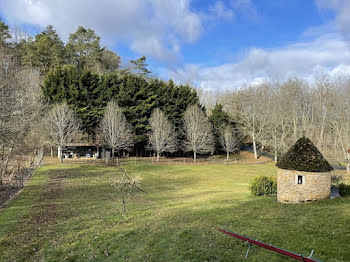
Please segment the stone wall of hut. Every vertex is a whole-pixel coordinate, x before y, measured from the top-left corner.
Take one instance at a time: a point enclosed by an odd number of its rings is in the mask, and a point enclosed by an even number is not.
[[[290,170],[278,169],[277,176],[277,199],[279,202],[290,203],[295,203],[311,201],[328,198],[330,197],[331,185],[331,176],[330,172],[306,172]],[[298,176],[303,176],[303,184],[298,184]]]

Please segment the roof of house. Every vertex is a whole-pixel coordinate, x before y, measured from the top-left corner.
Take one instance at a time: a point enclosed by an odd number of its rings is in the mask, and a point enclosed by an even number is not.
[[[92,147],[97,146],[101,146],[100,144],[96,143],[68,143],[64,145],[67,147],[77,146]]]
[[[277,162],[276,166],[282,169],[302,171],[309,172],[328,172],[334,169],[323,156],[312,142],[308,138],[302,137],[293,145],[281,159]]]

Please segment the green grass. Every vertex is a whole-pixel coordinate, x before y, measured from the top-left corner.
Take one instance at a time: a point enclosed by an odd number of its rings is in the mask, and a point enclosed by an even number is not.
[[[244,260],[247,244],[217,232],[217,227],[235,231],[284,248],[308,255],[313,249],[317,258],[324,261],[350,261],[349,245],[350,241],[350,198],[342,198],[295,205],[278,204],[275,197],[253,197],[248,190],[249,183],[257,175],[273,175],[277,172],[273,164],[230,166],[156,166],[144,163],[125,167],[129,174],[142,176],[141,187],[149,193],[135,192],[127,202],[127,213],[122,217],[121,210],[121,202],[109,181],[115,173],[116,168],[102,166],[70,164],[43,166],[38,169],[27,188],[7,207],[0,211],[0,261],[7,261],[136,261],[291,261],[279,255],[255,246],[248,260]]]

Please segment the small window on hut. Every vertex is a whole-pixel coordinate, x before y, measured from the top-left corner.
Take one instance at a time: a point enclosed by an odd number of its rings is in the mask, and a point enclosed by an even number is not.
[[[303,183],[303,177],[299,175],[298,176],[298,182],[296,183],[301,184]]]
[[[301,175],[295,175],[295,184],[298,185],[303,185],[301,184],[305,185],[305,176]]]
[[[304,183],[303,178],[303,176],[299,175],[297,175],[297,184],[303,184]]]

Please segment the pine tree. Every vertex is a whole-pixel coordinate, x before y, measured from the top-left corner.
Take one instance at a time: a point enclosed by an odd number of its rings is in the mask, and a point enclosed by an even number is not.
[[[103,48],[101,62],[101,71],[104,72],[115,72],[120,67],[121,59],[119,55],[118,55],[114,52],[105,48]]]
[[[143,56],[138,59],[129,61],[131,65],[129,69],[129,70],[131,73],[143,75],[147,76],[152,72],[147,69],[148,64],[146,62],[146,58],[147,57]]]
[[[70,34],[68,42],[66,46],[68,57],[69,62],[77,66],[82,69],[94,69],[97,65],[102,63],[102,56],[103,50],[100,45],[100,37],[96,35],[94,30],[85,28],[81,26],[79,26],[75,33]]]
[[[46,74],[51,68],[65,63],[65,52],[64,45],[62,41],[52,26],[48,26],[44,31],[36,35],[34,41],[30,41],[25,45],[25,49],[23,57],[23,64],[32,67],[38,68],[42,74]]]
[[[152,111],[157,107],[163,111],[175,127],[179,140],[184,138],[182,118],[185,111],[188,105],[199,104],[196,92],[188,86],[176,86],[173,81],[166,82],[155,79],[147,79],[143,76],[132,74],[121,74],[118,72],[108,73],[101,75],[92,72],[86,69],[80,69],[73,65],[63,65],[49,71],[44,80],[43,93],[50,103],[55,103],[66,102],[73,108],[75,113],[81,121],[83,130],[88,133],[90,137],[94,137],[96,128],[102,117],[104,109],[109,101],[112,99],[121,107],[127,119],[133,127],[134,139],[136,143],[135,148],[139,155],[143,153],[147,144],[147,134],[150,129],[149,120]]]
[[[216,104],[212,112],[212,115],[208,118],[211,123],[213,127],[214,140],[215,146],[215,151],[217,152],[221,150],[220,133],[223,128],[228,125],[234,126],[228,114],[224,111],[223,110],[223,106],[220,104]]]
[[[8,26],[3,22],[2,22],[0,18],[0,46],[4,46],[6,44],[7,40],[11,38],[11,35],[10,35]]]

